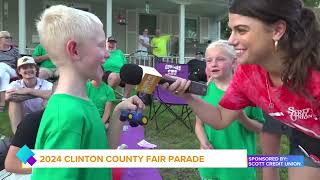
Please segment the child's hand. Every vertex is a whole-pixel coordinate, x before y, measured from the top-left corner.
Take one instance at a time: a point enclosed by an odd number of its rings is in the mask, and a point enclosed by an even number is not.
[[[115,108],[116,109],[121,111],[122,110],[130,110],[128,111],[132,110],[133,111],[139,109],[139,110],[143,110],[145,107],[144,103],[142,101],[139,97],[135,95],[136,96],[133,96],[119,103]]]
[[[201,143],[200,145],[200,149],[206,150],[209,149],[213,149],[213,146],[208,142],[204,142],[206,143]]]

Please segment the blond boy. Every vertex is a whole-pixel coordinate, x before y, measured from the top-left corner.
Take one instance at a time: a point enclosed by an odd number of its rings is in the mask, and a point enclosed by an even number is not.
[[[44,11],[37,23],[37,28],[40,38],[40,42],[45,48],[50,58],[59,69],[60,76],[58,85],[56,91],[49,100],[48,104],[41,121],[37,136],[35,147],[37,149],[105,149],[109,148],[105,132],[104,125],[94,104],[90,101],[86,95],[86,83],[88,79],[100,79],[104,73],[101,67],[109,53],[105,50],[105,35],[101,21],[94,15],[90,13],[61,5],[56,6],[52,6]],[[104,168],[35,168],[32,173],[32,180],[53,179],[72,179],[76,180],[107,179],[111,179],[111,170]],[[143,108],[143,104],[137,97],[133,97],[115,107],[111,122],[112,129],[108,133],[109,147],[114,148],[117,144],[121,127],[120,121],[118,120],[120,109],[135,109],[136,105]]]

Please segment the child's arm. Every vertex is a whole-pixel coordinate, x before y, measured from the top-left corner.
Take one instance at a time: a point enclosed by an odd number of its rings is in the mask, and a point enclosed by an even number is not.
[[[109,118],[112,107],[112,102],[106,102],[105,105],[104,113],[102,117],[102,120],[104,124],[106,124]]]
[[[119,143],[120,135],[122,128],[123,123],[120,120],[120,116],[121,110],[137,110],[137,108],[142,109],[144,109],[145,106],[141,100],[138,96],[133,96],[119,103],[115,108],[111,117],[110,122],[110,126],[108,130],[108,139],[109,145],[111,149],[115,149],[118,147]]]
[[[34,56],[34,61],[35,59],[36,63],[40,63],[44,61],[45,60],[49,59],[49,56],[47,55],[43,55],[41,56]]]
[[[198,139],[200,143],[200,149],[213,149],[213,147],[209,141],[205,133],[203,125],[204,123],[197,117],[196,116],[195,132]]]
[[[252,132],[257,132],[257,133],[261,132],[263,125],[262,123],[257,120],[251,119],[243,112],[241,113],[240,113],[239,117],[239,121],[243,126],[249,130],[254,131]]]
[[[8,172],[22,174],[31,174],[32,170],[31,168],[22,168],[22,162],[17,158],[16,154],[20,149],[19,147],[12,145],[11,144],[5,160],[5,168]]]

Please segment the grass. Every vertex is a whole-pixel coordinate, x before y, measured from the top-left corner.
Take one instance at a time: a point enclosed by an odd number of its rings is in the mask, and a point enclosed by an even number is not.
[[[167,129],[160,131],[160,132],[156,130],[155,122],[151,121],[147,126],[145,131],[146,133],[146,138],[149,142],[157,144],[159,147],[159,149],[199,149],[199,143],[194,133],[191,133],[181,122],[177,121],[173,122]],[[200,179],[197,169],[187,168],[189,169],[168,168],[159,169],[164,180],[191,180]],[[164,113],[158,117],[158,125],[161,127],[165,126],[172,118],[169,113]],[[288,143],[288,138],[283,137],[281,141],[281,154],[288,154],[289,150]],[[287,168],[280,168],[280,180],[287,180]],[[257,170],[257,179],[260,180],[262,179],[262,172],[259,167]],[[259,145],[259,139],[257,139],[257,154],[261,154],[261,149]],[[192,115],[192,123],[194,126],[195,119]],[[148,107],[144,112],[148,112]],[[175,108],[176,112],[179,109]]]
[[[199,149],[199,144],[194,133],[193,133],[188,129],[180,122],[176,121],[164,130],[160,131],[156,130],[155,122],[151,120],[145,129],[145,135],[147,141],[158,145],[158,149]],[[193,180],[200,179],[197,169],[193,168],[184,168],[186,169],[178,168],[160,168],[161,175],[164,180]],[[3,134],[7,136],[12,136],[10,124],[7,112],[3,112],[5,113],[0,113],[0,134]],[[169,113],[164,113],[158,117],[158,123],[159,127],[162,127],[169,122],[172,117]],[[281,154],[288,154],[288,142],[287,138],[282,138],[281,147]],[[281,167],[280,172],[281,180],[287,180],[287,169]],[[261,180],[261,169],[257,169],[257,179]],[[261,151],[259,144],[259,140],[257,140],[258,155]],[[192,124],[194,125],[195,118],[192,115]],[[145,113],[149,112],[148,107],[145,111]]]
[[[155,122],[151,121],[146,127],[145,132],[146,139],[147,141],[158,145],[158,149],[199,149],[199,143],[196,138],[195,134],[188,129],[180,122],[176,121],[171,124],[166,129],[159,131],[156,130]],[[199,179],[199,175],[197,169],[193,168],[184,168],[186,169],[178,168],[163,168],[159,170],[164,180],[188,180],[188,179],[192,180]],[[168,113],[165,113],[157,118],[158,124],[160,129],[173,120],[173,117]],[[194,124],[195,119],[193,115],[192,124]],[[145,111],[146,112],[150,111],[148,107]]]
[[[10,136],[11,138],[12,134],[12,133],[9,119],[7,110],[4,112],[0,112],[0,135]]]

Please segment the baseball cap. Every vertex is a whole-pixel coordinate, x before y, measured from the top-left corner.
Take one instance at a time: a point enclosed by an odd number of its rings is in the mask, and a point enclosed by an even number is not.
[[[17,68],[23,65],[28,64],[32,64],[36,65],[36,63],[33,57],[28,56],[24,56],[20,58],[19,58],[17,62]]]
[[[117,42],[115,38],[113,36],[109,36],[111,37],[108,37],[107,41],[110,42]]]
[[[195,55],[202,55],[205,54],[201,51],[196,51]]]

